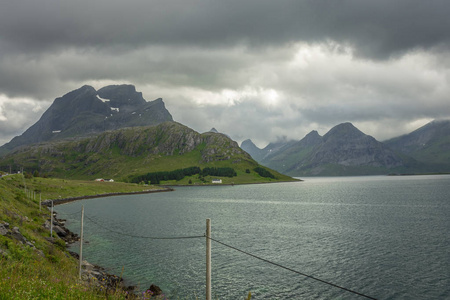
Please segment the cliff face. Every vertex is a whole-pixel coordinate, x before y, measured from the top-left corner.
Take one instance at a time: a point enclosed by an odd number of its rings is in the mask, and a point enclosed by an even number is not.
[[[147,103],[140,92],[136,92],[135,87],[131,85],[113,85],[102,88],[97,91],[92,86],[84,86],[67,94],[62,97],[55,99],[53,103],[42,116],[39,121],[34,124],[21,135],[14,138],[8,143],[0,147],[0,155],[7,153],[17,147],[47,141],[86,136],[109,130],[113,130],[128,127],[155,125],[167,121],[173,121],[172,117],[165,107],[161,98]]]

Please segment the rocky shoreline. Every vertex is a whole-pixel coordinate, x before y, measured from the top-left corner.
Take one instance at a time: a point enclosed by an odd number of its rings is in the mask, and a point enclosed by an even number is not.
[[[143,293],[139,293],[136,286],[130,285],[126,285],[123,278],[120,276],[108,273],[103,267],[92,264],[83,259],[82,264],[81,279],[89,285],[94,287],[103,292],[107,295],[116,292],[117,290],[124,291],[127,295],[127,299],[139,299],[152,296],[152,299],[165,299],[161,289],[157,286],[153,284]],[[66,219],[60,219],[56,217],[57,213],[54,211],[53,226],[53,230],[57,236],[56,238],[47,238],[49,242],[56,243],[56,239],[60,238],[64,241],[67,247],[71,244],[80,240],[80,237],[65,227]],[[71,251],[67,252],[79,261],[79,254]],[[50,230],[50,220],[47,220],[43,226],[45,229]]]
[[[82,261],[82,268],[81,279],[90,285],[95,287],[100,290],[105,292],[105,295],[113,293],[118,290],[124,291],[127,295],[127,299],[140,299],[152,296],[152,299],[166,299],[161,289],[157,286],[153,284],[144,292],[137,291],[137,287],[132,285],[126,285],[122,277],[112,274],[106,272],[105,268],[100,266],[91,264],[85,260]],[[80,200],[114,196],[143,194],[152,193],[167,192],[174,191],[174,189],[169,187],[164,186],[162,189],[154,190],[147,190],[135,192],[113,193],[99,194],[86,196],[72,197],[67,198],[41,201],[41,204],[45,206],[51,207],[51,205],[59,205]],[[67,247],[71,244],[80,240],[78,234],[72,232],[64,226],[66,220],[57,218],[57,213],[53,211],[53,230],[59,238],[63,240]],[[68,251],[70,255],[79,260],[79,255],[73,251]],[[43,226],[48,230],[50,230],[50,220],[47,220]],[[56,238],[48,238],[48,241],[54,243]]]

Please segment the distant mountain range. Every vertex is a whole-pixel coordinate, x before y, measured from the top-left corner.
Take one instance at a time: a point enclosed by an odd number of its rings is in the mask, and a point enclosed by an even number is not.
[[[23,168],[28,171],[63,178],[91,179],[99,177],[113,178],[126,181],[149,173],[160,172],[169,172],[192,167],[209,168],[208,174],[220,173],[217,169],[233,169],[236,174],[233,178],[224,178],[224,183],[245,183],[279,181],[292,181],[293,179],[277,172],[261,166],[227,136],[213,129],[209,132],[201,134],[181,124],[174,122],[171,115],[160,98],[148,103],[132,85],[115,85],[102,88],[97,91],[92,87],[84,86],[56,99],[39,120],[22,134],[0,148],[0,169],[5,170]],[[189,184],[199,184],[208,183],[203,176],[190,176]],[[188,184],[188,178],[181,184]]]
[[[250,140],[246,140],[240,146],[257,161],[261,164],[285,174],[292,176],[323,176],[356,175],[389,174],[450,172],[450,121],[434,121],[409,134],[383,142],[378,141],[372,137],[363,133],[350,123],[344,123],[336,126],[323,136],[319,135],[317,131],[312,131],[299,141],[288,141],[268,144],[263,150],[259,148]]]

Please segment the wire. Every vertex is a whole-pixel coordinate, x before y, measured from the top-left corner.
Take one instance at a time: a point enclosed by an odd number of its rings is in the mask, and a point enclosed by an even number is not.
[[[212,238],[205,235],[205,237],[215,242],[232,249],[237,251],[265,262],[276,266],[295,273],[314,280],[321,282],[326,284],[346,291],[366,298],[374,300],[378,300],[377,299],[367,295],[354,291],[344,287],[338,285],[321,279],[301,272],[295,270],[290,268],[268,260],[255,255],[245,251],[239,249]]]
[[[119,235],[131,237],[136,238],[148,239],[157,240],[170,240],[187,239],[202,238],[206,237],[204,235],[196,236],[188,236],[168,237],[158,237],[146,236],[127,234],[119,231],[111,230],[111,229],[104,226],[95,221],[91,218],[85,214],[84,216],[89,220],[98,226],[106,230]]]
[[[303,276],[323,283],[357,295],[364,297],[368,299],[377,300],[376,298],[358,292],[338,285],[310,275],[304,273],[282,265],[268,260],[232,246],[210,237],[207,237],[206,234],[199,236],[189,236],[167,237],[157,237],[136,235],[128,234],[118,231],[112,230],[109,228],[100,224],[92,218],[85,214],[84,216],[90,221],[100,227],[108,231],[119,235],[137,238],[157,240],[176,240],[185,239],[206,238],[231,249],[235,250],[244,254],[265,262],[284,269]]]
[[[63,214],[61,215],[68,216],[73,215],[81,213],[81,210],[73,213],[56,212],[58,215]]]

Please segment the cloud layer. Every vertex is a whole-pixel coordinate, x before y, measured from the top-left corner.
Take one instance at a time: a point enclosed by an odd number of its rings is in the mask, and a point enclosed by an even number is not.
[[[194,0],[172,1],[23,1],[2,2],[0,9],[0,144],[8,141],[34,123],[55,98],[88,83],[98,88],[107,84],[132,83],[148,101],[162,96],[174,119],[199,131],[206,131],[213,127],[239,141],[251,137],[260,147],[283,136],[299,139],[315,128],[322,134],[338,123],[350,121],[363,131],[381,140],[410,131],[432,119],[450,117],[449,93],[450,89],[450,20],[447,15],[450,3],[446,1],[401,0],[397,1],[372,0],[308,1],[198,1]]]

